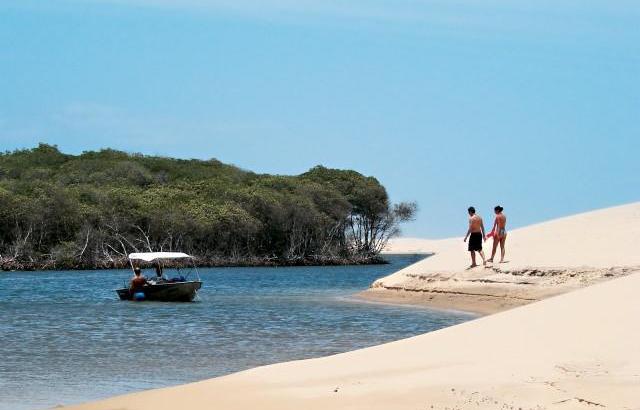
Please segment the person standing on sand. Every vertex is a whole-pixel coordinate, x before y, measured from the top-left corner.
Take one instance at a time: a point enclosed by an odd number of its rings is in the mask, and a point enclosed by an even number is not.
[[[485,230],[482,219],[479,215],[477,215],[474,206],[468,208],[469,218],[469,227],[466,235],[464,239],[465,243],[469,237],[468,250],[470,252],[472,264],[470,266],[471,269],[479,265],[476,264],[476,257],[475,252],[478,252],[482,258],[484,266],[486,264],[485,257],[482,248],[482,243],[484,239],[486,242]]]
[[[493,209],[496,215],[493,226],[492,230],[493,234],[493,245],[491,257],[487,262],[493,262],[496,252],[498,244],[500,245],[501,253],[500,263],[504,263],[505,249],[505,244],[507,235],[506,228],[506,223],[507,219],[503,212],[503,207],[498,205]]]

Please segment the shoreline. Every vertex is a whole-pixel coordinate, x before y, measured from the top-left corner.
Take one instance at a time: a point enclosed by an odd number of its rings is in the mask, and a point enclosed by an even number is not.
[[[469,269],[467,265],[469,258],[465,243],[459,238],[432,240],[413,238],[399,238],[390,242],[386,253],[433,252],[432,256],[376,281],[357,296],[368,300],[389,301],[405,304],[423,304],[427,306],[450,308],[482,314],[490,314],[516,307],[608,280],[625,276],[632,272],[640,269],[640,255],[633,246],[640,238],[640,202],[570,216],[510,231],[507,242],[507,259],[505,263],[493,263]],[[488,241],[484,243],[485,252],[490,253],[492,242]],[[580,235],[587,228],[590,235]]]
[[[632,325],[640,313],[640,301],[636,296],[640,289],[640,272],[517,308],[410,338],[345,353],[313,359],[292,361],[260,367],[220,377],[173,387],[145,391],[63,408],[70,410],[170,410],[181,407],[193,410],[223,409],[228,410],[258,408],[265,410],[322,409],[413,410],[418,409],[466,409],[493,410],[497,408],[531,410],[599,407],[614,408],[634,408],[638,403],[637,388],[640,384],[640,327]]]
[[[552,269],[534,268],[523,270],[499,270],[490,267],[470,272],[447,274],[430,273],[416,274],[404,271],[421,268],[416,263],[387,277],[394,279],[397,275],[401,275],[401,284],[390,284],[385,282],[385,277],[373,283],[370,288],[353,296],[364,300],[409,305],[418,305],[440,309],[451,309],[481,315],[488,315],[515,308],[616,278],[623,277],[640,270],[640,265],[604,269],[600,268],[556,268]]]
[[[340,354],[312,359],[284,362],[185,385],[136,393],[64,408],[71,410],[167,410],[182,406],[191,410],[260,408],[265,410],[322,409],[413,410],[417,408],[493,410],[497,408],[530,410],[598,407],[633,408],[639,404],[640,368],[640,327],[634,325],[640,315],[640,255],[635,248],[640,238],[640,202],[569,217],[512,231],[508,247],[510,262],[503,265],[467,269],[463,243],[458,238],[436,241],[405,241],[410,253],[427,249],[435,254],[373,283],[369,289],[353,296],[376,303],[406,304],[465,311],[485,315],[460,324],[406,339]],[[398,253],[398,241],[391,244],[388,254]],[[580,235],[587,225],[590,235]]]
[[[505,310],[525,305],[537,300],[531,299],[532,300],[511,299],[497,296],[493,297],[489,295],[469,295],[448,293],[441,293],[417,291],[410,291],[399,289],[386,289],[383,291],[372,289],[368,289],[351,296],[355,299],[365,302],[418,307],[443,311],[456,312],[477,316],[479,317],[489,315]]]
[[[362,258],[316,257],[303,259],[287,260],[276,258],[249,258],[242,260],[227,258],[197,258],[195,267],[200,268],[237,267],[265,267],[334,266],[349,266],[372,265],[388,264],[383,255],[379,255],[374,257]],[[0,259],[0,273],[7,273],[19,271],[73,271],[130,269],[130,264],[127,258],[103,264],[81,265],[57,265],[52,262],[17,262],[5,259]],[[164,266],[171,269],[175,265],[169,262]]]
[[[477,318],[487,315],[485,313],[468,309],[463,309],[453,305],[445,305],[447,304],[437,305],[432,303],[428,303],[418,299],[413,300],[410,298],[382,297],[378,298],[364,291],[362,291],[345,298],[346,300],[355,303],[392,306],[419,309],[423,309],[440,312],[466,315]]]
[[[391,306],[425,310],[447,313],[465,315],[469,316],[473,318],[478,318],[484,316],[484,314],[476,311],[459,309],[455,307],[443,306],[436,306],[432,304],[424,303],[417,301],[412,301],[408,299],[404,300],[393,298],[379,298],[371,297],[364,291],[360,291],[360,292],[346,296],[338,297],[338,300],[350,303]]]

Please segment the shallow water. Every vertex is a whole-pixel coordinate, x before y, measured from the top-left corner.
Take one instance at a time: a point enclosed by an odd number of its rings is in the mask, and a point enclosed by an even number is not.
[[[420,259],[416,256],[391,256],[389,265],[324,267],[250,268],[215,268],[199,270],[204,284],[196,303],[120,302],[114,290],[130,277],[130,271],[20,272],[0,274],[0,410],[40,409],[91,400],[134,391],[195,381],[270,363],[328,355],[404,338],[462,322],[473,317],[465,314],[409,307],[362,303],[349,299],[350,295],[366,288],[373,281]]]

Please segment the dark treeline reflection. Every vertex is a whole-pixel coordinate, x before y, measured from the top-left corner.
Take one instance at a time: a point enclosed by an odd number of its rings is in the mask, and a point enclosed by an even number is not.
[[[374,177],[366,177],[355,171],[330,169],[318,166],[298,176],[256,174],[215,160],[186,160],[127,153],[108,149],[76,155],[63,154],[54,146],[40,144],[37,148],[0,153],[0,261],[3,269],[84,268],[124,267],[129,251],[184,251],[198,256],[200,265],[324,264],[377,262],[377,256],[389,237],[397,233],[399,223],[411,219],[417,209],[413,203],[391,204],[385,189]]]

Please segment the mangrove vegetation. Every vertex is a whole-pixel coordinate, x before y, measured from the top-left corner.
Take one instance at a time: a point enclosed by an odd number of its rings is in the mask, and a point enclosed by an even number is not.
[[[389,238],[398,233],[399,223],[413,218],[417,207],[412,203],[391,204],[384,187],[375,179],[351,170],[338,170],[317,166],[300,175],[292,176],[258,174],[215,160],[187,160],[127,153],[108,149],[71,155],[60,152],[56,146],[41,144],[36,148],[0,153],[0,264],[3,269],[84,269],[124,267],[128,253],[142,251],[183,251],[197,256],[199,265],[269,265],[375,263],[381,250]]]

